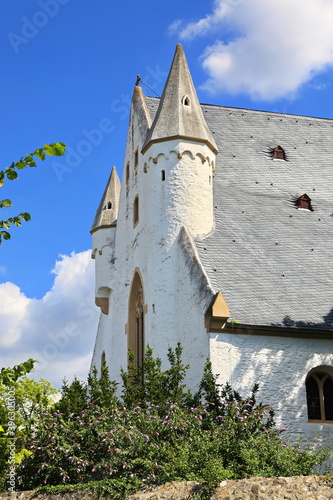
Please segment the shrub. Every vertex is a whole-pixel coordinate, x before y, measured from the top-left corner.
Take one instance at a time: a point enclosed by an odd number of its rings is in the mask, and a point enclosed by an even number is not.
[[[198,393],[193,396],[185,389],[184,380],[187,367],[181,363],[181,347],[177,346],[176,352],[169,351],[170,369],[162,371],[160,359],[154,359],[151,349],[148,349],[143,368],[131,368],[128,373],[122,373],[123,382],[122,399],[117,401],[115,384],[109,381],[106,366],[102,371],[102,377],[98,379],[96,370],[86,385],[78,385],[78,381],[63,387],[64,398],[57,406],[57,411],[42,414],[30,448],[33,454],[23,460],[18,469],[19,488],[28,489],[43,485],[76,484],[89,483],[93,480],[102,481],[103,486],[113,492],[115,498],[129,492],[123,486],[128,483],[130,489],[144,484],[157,485],[168,481],[193,480],[207,482],[208,492],[223,479],[264,476],[308,474],[327,457],[328,452],[322,451],[315,453],[310,450],[290,445],[282,439],[280,430],[276,428],[271,407],[256,402],[256,386],[249,398],[243,399],[230,386],[218,387],[208,362]]]

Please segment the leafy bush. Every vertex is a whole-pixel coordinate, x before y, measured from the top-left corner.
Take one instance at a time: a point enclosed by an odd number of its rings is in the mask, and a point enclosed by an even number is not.
[[[109,381],[107,369],[103,367],[100,379],[94,370],[86,385],[76,380],[69,386],[66,382],[63,387],[63,398],[56,406],[56,411],[42,414],[30,449],[33,453],[18,466],[18,485],[22,490],[45,485],[74,484],[90,483],[95,479],[116,497],[145,484],[156,485],[169,481],[186,480],[196,480],[206,482],[211,489],[224,479],[258,476],[273,476],[308,475],[328,457],[328,452],[322,450],[316,453],[287,443],[282,439],[280,430],[276,428],[271,407],[256,402],[256,386],[249,398],[243,399],[229,386],[219,388],[208,362],[198,392],[194,396],[185,389],[184,379],[187,368],[181,361],[181,345],[175,351],[169,350],[170,369],[162,371],[160,359],[154,359],[151,349],[147,349],[143,368],[131,367],[127,373],[123,372],[122,400],[118,400],[116,394],[116,384]]]
[[[10,454],[12,453],[12,460],[18,463],[25,457],[31,453],[26,447],[31,441],[32,433],[37,424],[37,415],[53,405],[53,396],[58,392],[48,381],[41,379],[37,381],[29,379],[25,374],[31,372],[36,361],[30,358],[29,360],[12,368],[2,368],[0,375],[0,489],[5,487],[6,481],[9,479],[7,474],[8,470]]]

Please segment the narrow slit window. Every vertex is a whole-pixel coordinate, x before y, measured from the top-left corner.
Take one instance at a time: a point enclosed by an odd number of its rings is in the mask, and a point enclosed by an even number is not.
[[[285,153],[282,147],[281,146],[277,146],[274,150],[273,159],[285,160]]]
[[[138,224],[139,220],[139,199],[138,195],[137,195],[134,200],[133,209],[133,227],[134,227]]]
[[[137,168],[139,162],[139,158],[138,149],[136,149],[134,155],[134,168]]]
[[[161,173],[161,180],[164,181],[165,181],[166,176],[165,175],[165,170],[162,170]]]
[[[128,185],[130,177],[130,166],[129,162],[127,162],[126,169],[126,184]]]

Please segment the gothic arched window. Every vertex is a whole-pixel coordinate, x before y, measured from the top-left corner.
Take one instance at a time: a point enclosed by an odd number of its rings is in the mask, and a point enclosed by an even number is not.
[[[306,382],[307,405],[308,411],[308,420],[312,422],[318,421],[319,422],[333,422],[333,378],[330,374],[323,371],[316,371],[308,375]]]
[[[144,323],[144,295],[142,283],[139,273],[136,271],[132,283],[129,301],[128,340],[128,348],[134,355],[134,366],[138,367],[143,365],[145,346]]]

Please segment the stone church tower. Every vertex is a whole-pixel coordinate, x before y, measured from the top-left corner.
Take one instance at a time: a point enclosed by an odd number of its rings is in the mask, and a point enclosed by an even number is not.
[[[333,171],[332,164],[333,120],[225,107],[199,103],[182,47],[178,44],[162,97],[145,97],[138,85],[134,90],[130,116],[122,182],[113,168],[92,227],[93,248],[92,255],[96,263],[96,304],[102,308],[92,363],[99,368],[105,358],[112,379],[119,380],[120,369],[127,367],[129,347],[134,352],[136,363],[141,365],[147,344],[165,364],[168,348],[182,342],[184,362],[190,365],[187,382],[190,388],[197,389],[207,357],[221,383],[228,383],[246,397],[256,382],[260,385],[259,398],[275,407],[278,424],[287,428],[291,439],[300,437],[311,442],[316,434],[324,443],[332,442],[333,404],[333,222]]]

